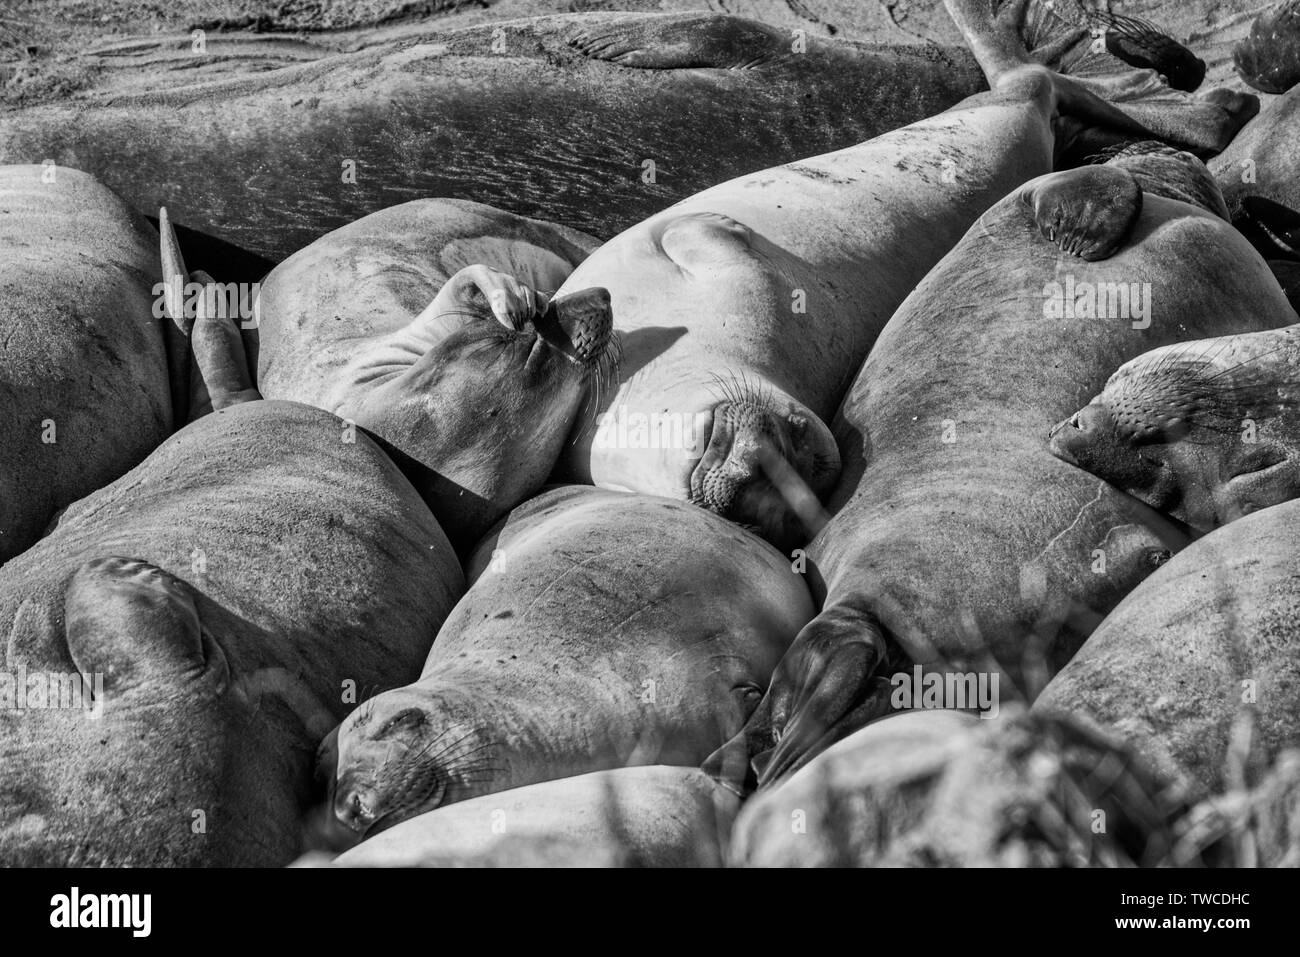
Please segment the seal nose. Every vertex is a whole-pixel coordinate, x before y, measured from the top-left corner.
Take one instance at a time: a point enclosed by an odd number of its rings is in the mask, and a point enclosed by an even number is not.
[[[338,782],[333,804],[335,817],[352,831],[363,834],[374,824],[377,818],[373,808],[373,795],[346,777]]]
[[[1079,452],[1098,441],[1098,437],[1105,433],[1112,421],[1109,411],[1101,403],[1093,402],[1081,409],[1068,419],[1057,424],[1049,433],[1049,444],[1051,452],[1057,457],[1071,464],[1079,465]]]
[[[600,287],[593,287],[552,299],[543,315],[535,324],[539,334],[547,343],[580,365],[590,367],[599,361],[608,349],[613,331],[612,310],[608,291]]]

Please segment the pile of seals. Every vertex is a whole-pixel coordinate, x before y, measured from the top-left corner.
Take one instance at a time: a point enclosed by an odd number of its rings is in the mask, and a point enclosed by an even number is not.
[[[8,450],[0,486],[0,863],[33,865],[1005,865],[1163,865],[1295,862],[1300,846],[1294,791],[1300,776],[1300,591],[1294,571],[1300,520],[1300,406],[1295,100],[1202,86],[1205,64],[1148,22],[1028,0],[945,0],[970,54],[825,40],[717,14],[582,14],[424,33],[355,52],[310,57],[176,85],[177,50],[150,46],[156,89],[133,74],[67,101],[0,116],[0,416]],[[1265,15],[1238,57],[1243,75],[1286,86],[1295,4]]]

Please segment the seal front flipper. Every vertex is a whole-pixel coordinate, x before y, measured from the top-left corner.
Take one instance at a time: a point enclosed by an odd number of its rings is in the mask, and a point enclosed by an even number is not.
[[[1030,210],[1044,238],[1056,244],[1062,251],[1089,261],[1107,259],[1120,248],[1131,232],[1141,213],[1143,193],[1135,178],[1125,170],[1109,166],[1092,166],[1051,174],[1027,184],[1021,191],[1021,200]]]
[[[791,53],[791,36],[787,33],[756,21],[716,14],[682,17],[669,14],[660,16],[637,16],[574,30],[566,39],[567,43],[588,58],[608,61],[623,66],[642,69],[686,69],[699,68],[750,69],[776,61]]]
[[[882,632],[862,612],[846,607],[829,607],[802,629],[774,672],[769,689],[740,734],[715,752],[701,768],[731,790],[741,793],[779,783],[833,743],[890,712],[889,684],[876,673],[888,653]]]
[[[86,563],[72,576],[64,600],[67,645],[74,663],[82,673],[101,675],[109,698],[139,689],[154,703],[168,698],[175,682],[197,679],[210,680],[219,695],[230,681],[227,660],[220,646],[204,631],[188,585],[149,562],[119,557],[107,557]]]

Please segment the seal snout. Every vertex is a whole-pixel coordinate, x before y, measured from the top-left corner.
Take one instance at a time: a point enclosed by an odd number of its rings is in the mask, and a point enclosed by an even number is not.
[[[375,813],[376,797],[373,789],[364,787],[350,775],[346,775],[337,785],[333,803],[335,817],[350,830],[363,835],[372,828],[379,816]]]
[[[1107,408],[1099,402],[1094,401],[1053,427],[1049,433],[1049,445],[1053,455],[1073,465],[1080,465],[1080,457],[1084,450],[1095,445],[1101,436],[1112,430],[1113,418]]]
[[[757,526],[763,536],[780,547],[799,544],[818,532],[826,520],[820,499],[838,473],[839,457],[833,441],[823,423],[801,414],[779,415],[763,403],[746,400],[728,400],[715,406],[707,446],[690,479],[690,500],[739,523]]]
[[[539,335],[544,341],[571,361],[587,370],[593,370],[609,353],[614,344],[612,312],[608,290],[600,287],[592,287],[552,300],[535,325]]]

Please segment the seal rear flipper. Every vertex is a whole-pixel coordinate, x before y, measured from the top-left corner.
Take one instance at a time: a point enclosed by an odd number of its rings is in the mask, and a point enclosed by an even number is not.
[[[176,235],[165,207],[160,207],[158,220],[165,317],[164,328],[164,341],[167,355],[174,428],[179,429],[189,420],[190,370],[191,363],[190,342],[193,319],[186,316],[184,307],[185,289],[190,277]]]
[[[1207,65],[1190,50],[1162,32],[1149,21],[1100,10],[1089,10],[1087,14],[1089,21],[1101,26],[1106,50],[1135,68],[1152,69],[1164,77],[1172,88],[1188,92],[1194,92],[1203,81]]]
[[[216,303],[221,287],[206,272],[196,271],[192,278],[204,287],[205,293],[191,329],[191,347],[193,358],[191,372],[190,422],[210,412],[262,398],[254,384],[238,319],[220,314],[223,310]]]
[[[1260,109],[1257,97],[1219,88],[1195,94],[1172,88],[1154,70],[1134,68],[1104,48],[1098,49],[1086,29],[1063,18],[1047,0],[1009,0],[999,5],[997,0],[944,0],[950,14],[964,36],[993,89],[1002,89],[1001,81],[1012,72],[1036,63],[1062,75],[1058,98],[1063,110],[1089,122],[1121,129],[1140,129],[1146,134],[1205,156],[1221,152],[1238,132]],[[1104,101],[1111,113],[1097,111],[1096,100]],[[1113,113],[1123,114],[1127,122],[1116,124]]]
[[[637,16],[575,29],[566,38],[567,43],[588,58],[603,60],[631,68],[664,70],[701,68],[750,69],[781,59],[791,53],[792,36],[787,32],[752,20],[716,14],[702,14],[692,17],[665,14]]]
[[[1021,193],[1021,200],[1030,209],[1043,237],[1058,246],[1062,251],[1089,261],[1105,259],[1117,252],[1131,232],[1139,217],[1143,206],[1143,193],[1135,178],[1125,170],[1107,166],[1091,166],[1050,174],[1027,184]]]

